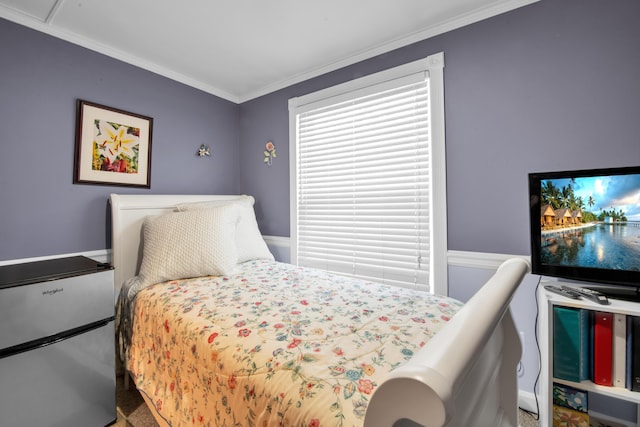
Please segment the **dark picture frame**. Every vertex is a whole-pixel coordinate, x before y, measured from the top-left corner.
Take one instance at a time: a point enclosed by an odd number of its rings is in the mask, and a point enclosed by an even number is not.
[[[85,184],[129,186],[150,188],[151,153],[153,118],[79,99],[77,105],[76,142],[74,174],[74,183]]]

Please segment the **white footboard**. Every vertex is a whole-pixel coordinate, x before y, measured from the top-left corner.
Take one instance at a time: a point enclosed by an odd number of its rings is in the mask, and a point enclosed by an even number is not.
[[[521,356],[521,344],[509,308],[512,296],[529,268],[528,263],[519,257],[504,262],[495,273],[440,332],[436,334],[410,362],[392,372],[389,378],[381,384],[373,395],[366,414],[364,427],[419,426],[431,427],[440,426],[496,426],[517,426],[517,365]]]

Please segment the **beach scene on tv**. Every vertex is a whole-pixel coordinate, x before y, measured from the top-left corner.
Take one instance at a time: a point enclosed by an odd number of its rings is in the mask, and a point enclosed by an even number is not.
[[[541,260],[544,264],[612,269],[619,270],[640,271],[640,174],[554,179],[541,181]]]

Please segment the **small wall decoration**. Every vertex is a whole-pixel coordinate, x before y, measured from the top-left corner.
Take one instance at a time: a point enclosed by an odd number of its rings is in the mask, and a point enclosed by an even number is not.
[[[207,145],[202,144],[199,148],[198,152],[196,154],[200,157],[211,156],[210,147]]]
[[[81,100],[77,101],[77,123],[74,183],[83,183],[105,185],[133,186],[150,188],[151,145],[153,118]]]
[[[272,164],[272,160],[277,157],[276,156],[276,149],[274,144],[272,141],[268,141],[265,148],[266,148],[264,152],[264,162],[269,166],[273,165]]]

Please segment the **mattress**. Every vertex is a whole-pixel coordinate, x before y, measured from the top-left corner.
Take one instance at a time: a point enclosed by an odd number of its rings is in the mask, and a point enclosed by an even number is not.
[[[130,296],[125,287],[121,295],[130,297],[128,302],[121,298],[119,302],[120,322],[125,344],[126,366],[139,390],[152,402],[157,415],[175,426],[198,425],[221,426],[361,426],[371,395],[388,373],[408,360],[462,307],[462,303],[453,299],[418,291],[376,284],[268,260],[252,260],[239,265],[237,274],[170,281],[151,285]]]

